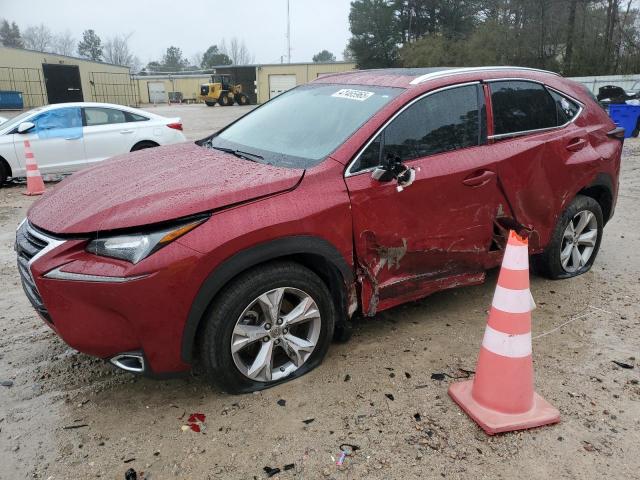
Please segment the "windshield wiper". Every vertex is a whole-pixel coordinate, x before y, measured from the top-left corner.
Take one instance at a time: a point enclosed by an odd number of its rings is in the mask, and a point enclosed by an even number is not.
[[[257,161],[264,160],[264,157],[260,156],[260,155],[235,149],[228,148],[216,146],[212,146],[211,148],[235,155],[236,157],[255,162]]]

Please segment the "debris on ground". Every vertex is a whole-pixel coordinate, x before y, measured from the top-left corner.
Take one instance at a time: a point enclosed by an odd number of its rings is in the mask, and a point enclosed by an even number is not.
[[[633,369],[634,367],[634,365],[614,360],[611,361],[620,367],[626,369]]]
[[[279,399],[277,402],[278,405],[282,407],[284,407],[286,404],[286,400],[282,399]]]
[[[419,422],[421,421],[421,417],[420,413],[415,413],[414,416],[413,416],[416,421]]]
[[[137,473],[132,467],[125,472],[125,480],[137,480]]]
[[[349,374],[346,374],[344,378],[344,382],[346,382],[350,381],[351,377]]]
[[[385,395],[389,400],[394,401],[395,399],[393,394],[387,393]]]
[[[12,387],[14,383],[12,380],[1,380],[0,383],[1,386],[8,387]]]
[[[336,461],[336,466],[341,467],[348,456],[352,456],[356,451],[360,450],[360,446],[344,443],[339,446],[340,453]]]
[[[276,467],[277,468],[273,468],[269,466],[264,466],[263,469],[269,478],[281,472],[281,469]]]
[[[191,430],[197,433],[203,432],[206,428],[205,422],[206,418],[206,415],[201,413],[192,413],[188,418],[187,425],[183,425],[180,430],[184,431]]]
[[[307,418],[309,419],[302,420],[302,422],[308,425],[308,424],[312,423],[315,419],[316,418]]]
[[[441,381],[445,379],[445,374],[443,373],[432,373],[431,375],[431,379]]]
[[[63,430],[68,430],[82,428],[90,426],[87,424],[75,424],[73,425],[62,426]]]

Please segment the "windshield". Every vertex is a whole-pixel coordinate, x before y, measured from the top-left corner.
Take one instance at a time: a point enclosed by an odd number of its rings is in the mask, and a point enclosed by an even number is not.
[[[383,106],[404,90],[397,88],[351,85],[319,84],[309,84],[285,92],[236,122],[221,132],[202,143],[205,147],[221,149],[252,161],[290,168],[308,168],[318,163],[338,147]]]
[[[33,109],[26,112],[20,114],[10,119],[6,122],[0,124],[0,130],[4,130],[7,129],[11,130],[19,125],[23,121],[28,117],[41,110],[41,108]]]

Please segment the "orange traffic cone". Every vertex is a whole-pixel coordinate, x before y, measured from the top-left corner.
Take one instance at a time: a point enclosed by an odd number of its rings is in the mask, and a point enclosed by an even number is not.
[[[498,433],[536,427],[561,421],[559,411],[534,392],[531,333],[531,311],[535,306],[529,288],[528,253],[528,241],[511,230],[506,248],[477,364],[475,379],[453,384],[449,387],[449,394],[460,407],[490,435]]]
[[[26,167],[27,186],[27,190],[23,195],[40,195],[45,192],[45,188],[43,180],[38,168],[34,155],[30,148],[30,143],[28,140],[24,140],[25,163]]]

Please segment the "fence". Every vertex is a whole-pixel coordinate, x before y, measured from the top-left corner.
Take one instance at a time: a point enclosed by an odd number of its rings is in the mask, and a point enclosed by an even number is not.
[[[589,88],[591,92],[597,95],[599,88],[608,85],[615,85],[627,90],[638,90],[640,86],[640,75],[610,75],[606,76],[571,77],[572,80],[582,83]]]
[[[27,109],[47,104],[47,99],[41,69],[33,68],[0,67],[0,90],[17,91],[22,92],[24,108]]]
[[[129,73],[97,72],[90,72],[90,78],[89,82],[91,87],[92,100],[96,102],[112,103],[137,107],[139,104],[138,92],[134,80]]]

